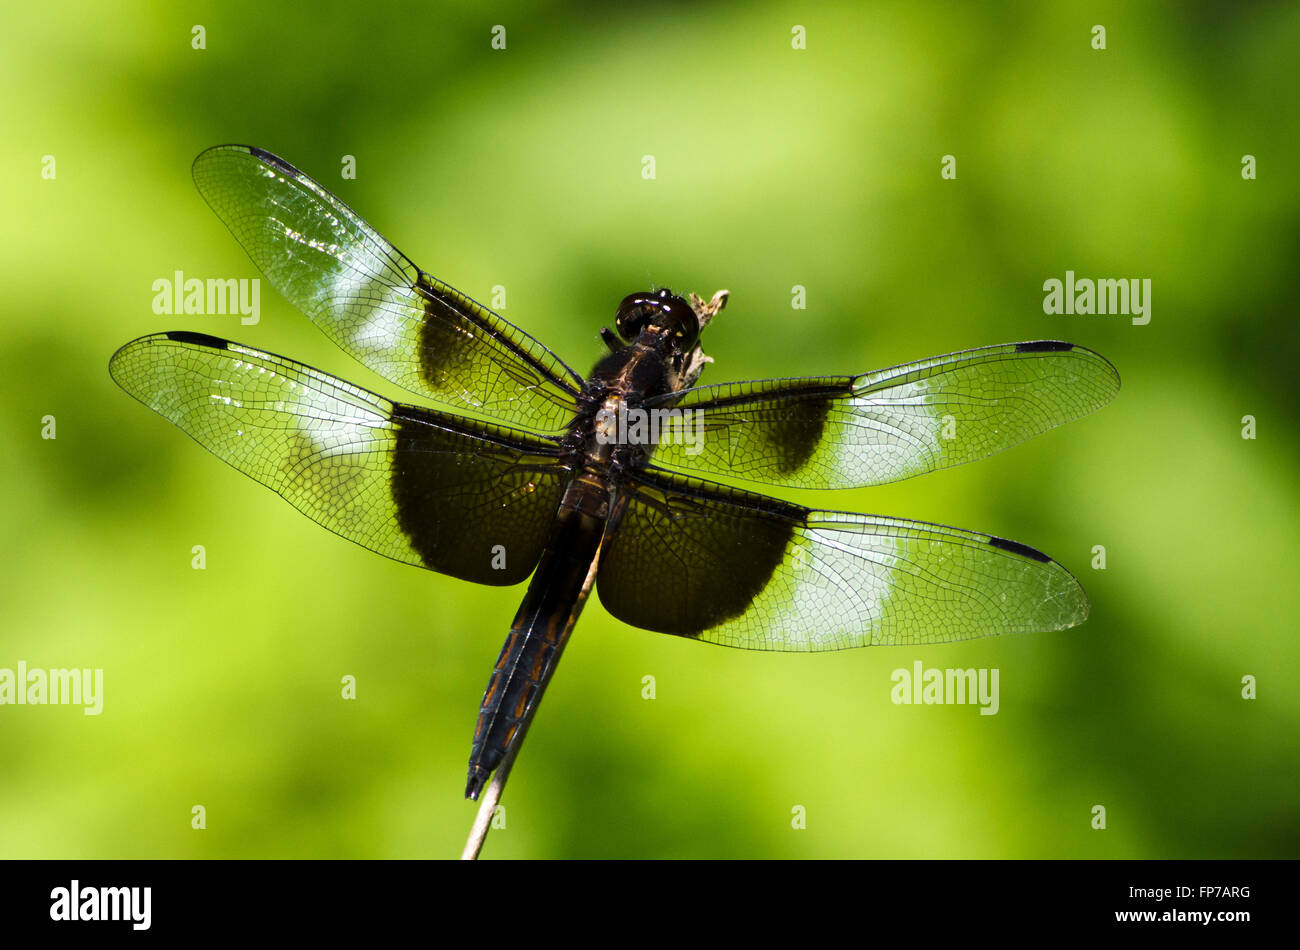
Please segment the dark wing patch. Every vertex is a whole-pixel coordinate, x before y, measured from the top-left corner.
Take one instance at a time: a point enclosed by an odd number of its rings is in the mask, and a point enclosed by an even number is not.
[[[410,406],[398,406],[393,416],[395,441],[391,472],[391,486],[397,522],[426,568],[479,583],[497,585],[517,583],[527,577],[535,567],[556,512],[567,475],[551,454],[544,454],[541,447],[492,427]]]
[[[633,625],[659,632],[693,637],[743,615],[767,585],[786,556],[794,532],[807,510],[763,498],[771,514],[744,504],[750,494],[714,485],[708,493],[693,490],[689,482],[645,477],[631,482],[617,497],[597,577],[600,600],[612,614]]]

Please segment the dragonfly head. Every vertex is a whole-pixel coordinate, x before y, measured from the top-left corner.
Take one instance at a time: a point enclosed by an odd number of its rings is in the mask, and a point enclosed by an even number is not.
[[[627,295],[619,304],[616,316],[616,328],[621,338],[628,343],[633,341],[647,328],[659,328],[666,331],[675,338],[681,350],[686,351],[693,347],[697,341],[701,330],[700,318],[689,302],[665,288],[655,291],[644,291]]]
[[[670,384],[675,391],[694,385],[704,368],[712,359],[703,353],[699,341],[703,329],[725,307],[729,294],[728,290],[719,290],[708,303],[693,293],[687,299],[674,294],[667,287],[656,290],[630,294],[621,301],[616,314],[616,327],[622,340],[630,344],[648,330],[662,348],[667,343],[666,352],[670,360]],[[618,349],[609,333],[611,348]]]

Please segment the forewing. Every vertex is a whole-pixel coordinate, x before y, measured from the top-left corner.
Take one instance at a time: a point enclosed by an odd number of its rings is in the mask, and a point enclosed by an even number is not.
[[[460,292],[426,274],[327,189],[276,155],[249,146],[225,145],[203,151],[194,162],[193,176],[200,193],[237,239],[269,282],[342,348],[384,378],[408,390],[458,408],[485,412],[501,420],[539,432],[558,432],[573,416],[580,377],[534,338]]]
[[[968,350],[857,376],[772,380],[699,387],[684,392],[654,454],[654,463],[685,472],[726,475],[763,483],[804,488],[848,488],[885,483],[986,457],[1100,408],[1116,396],[1120,383],[1116,369],[1096,352],[1069,343],[1041,341]]]

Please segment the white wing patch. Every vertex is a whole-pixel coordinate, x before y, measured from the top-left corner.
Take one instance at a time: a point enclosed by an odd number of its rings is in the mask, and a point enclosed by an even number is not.
[[[878,430],[882,436],[846,439],[834,446],[834,472],[842,484],[860,483],[862,473],[878,471],[896,472],[894,478],[900,479],[933,469],[933,460],[941,456],[943,449],[942,431],[944,423],[941,406],[936,402],[927,380],[918,380],[890,390],[887,397],[868,395],[854,396],[844,402],[843,409],[852,414],[854,427]]]

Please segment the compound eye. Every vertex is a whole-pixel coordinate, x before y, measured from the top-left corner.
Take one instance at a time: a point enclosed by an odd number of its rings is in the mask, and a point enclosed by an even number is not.
[[[627,295],[618,306],[615,320],[617,332],[625,342],[631,342],[637,337],[648,321],[660,309],[661,297],[653,291],[644,291]]]
[[[657,322],[670,329],[681,341],[681,346],[687,350],[696,343],[700,333],[699,319],[690,303],[683,299],[665,290],[660,292],[660,316]]]

